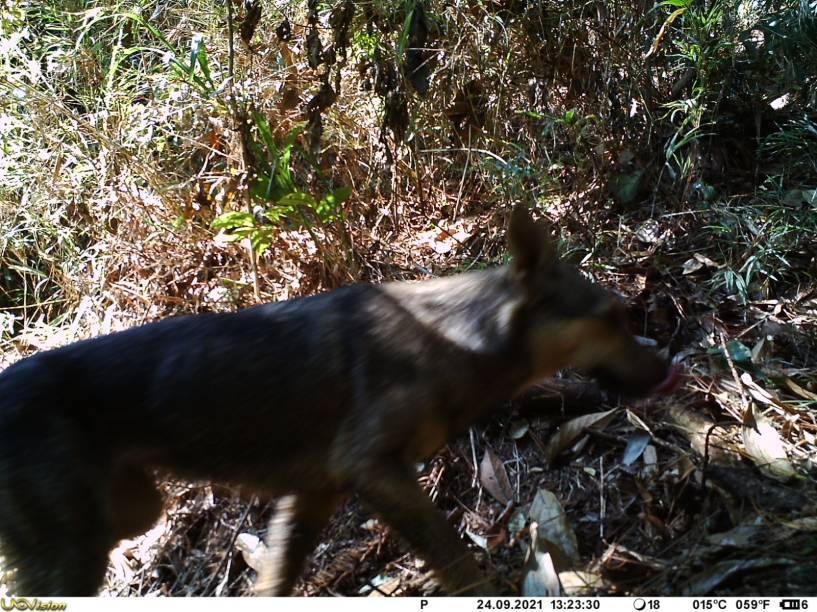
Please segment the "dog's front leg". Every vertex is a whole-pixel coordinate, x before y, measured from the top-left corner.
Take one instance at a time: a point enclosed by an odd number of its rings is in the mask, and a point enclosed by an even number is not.
[[[274,516],[270,522],[267,539],[267,552],[256,585],[256,593],[265,596],[281,596],[290,595],[295,584],[303,572],[304,562],[307,556],[314,548],[321,531],[328,521],[338,504],[339,497],[335,492],[324,492],[309,494],[300,493],[284,496],[278,500]]]
[[[410,469],[399,466],[381,465],[373,470],[367,470],[359,476],[357,488],[364,502],[402,535],[432,567],[445,590],[451,595],[495,594],[495,589],[481,572],[473,556],[453,529],[419,486]]]

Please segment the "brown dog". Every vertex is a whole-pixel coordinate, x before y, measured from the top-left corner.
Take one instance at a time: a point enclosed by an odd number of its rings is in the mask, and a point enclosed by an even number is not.
[[[104,578],[108,552],[119,539],[145,531],[159,516],[162,502],[153,482],[153,469],[162,469],[183,478],[235,482],[260,495],[281,496],[270,530],[270,554],[257,586],[263,594],[289,594],[319,533],[340,501],[353,491],[396,530],[429,562],[449,594],[489,593],[492,589],[460,538],[418,486],[413,465],[516,394],[568,364],[596,373],[603,384],[633,395],[646,394],[673,377],[667,364],[627,333],[620,305],[610,294],[558,260],[545,232],[521,211],[512,216],[509,241],[515,260],[510,266],[422,282],[350,286],[321,295],[255,307],[233,314],[206,314],[173,318],[22,359],[0,375],[0,540],[20,593],[43,595],[93,595]]]

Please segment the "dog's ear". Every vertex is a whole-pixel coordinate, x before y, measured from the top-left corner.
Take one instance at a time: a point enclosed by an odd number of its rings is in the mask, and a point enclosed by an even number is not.
[[[545,270],[555,263],[557,259],[556,248],[550,236],[549,229],[540,224],[535,223],[522,207],[515,207],[511,214],[508,232],[510,250],[514,257],[513,267],[516,274],[521,280],[528,280],[536,273]]]

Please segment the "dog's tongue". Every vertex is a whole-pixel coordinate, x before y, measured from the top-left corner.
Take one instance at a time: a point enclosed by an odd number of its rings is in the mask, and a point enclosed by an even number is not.
[[[672,365],[668,370],[666,378],[658,386],[653,389],[652,393],[657,394],[668,394],[674,391],[680,384],[682,377],[680,366]]]

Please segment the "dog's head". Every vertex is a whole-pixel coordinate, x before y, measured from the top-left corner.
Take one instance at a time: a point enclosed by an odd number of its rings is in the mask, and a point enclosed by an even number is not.
[[[510,247],[515,259],[510,272],[521,296],[515,322],[520,328],[533,358],[535,375],[543,378],[564,367],[573,366],[583,369],[598,379],[604,388],[631,396],[641,396],[656,392],[670,392],[678,382],[678,372],[652,350],[638,343],[628,329],[626,312],[622,304],[608,291],[584,278],[575,268],[559,260],[555,247],[546,229],[534,223],[525,211],[517,208],[512,215],[509,230]]]

